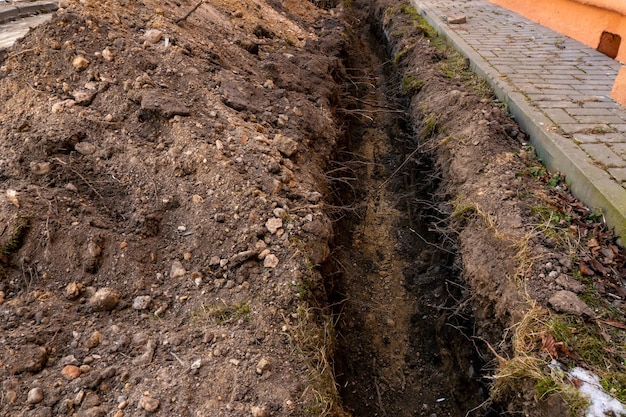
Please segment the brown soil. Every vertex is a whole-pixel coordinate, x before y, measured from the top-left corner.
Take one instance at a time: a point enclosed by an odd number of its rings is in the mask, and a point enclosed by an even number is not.
[[[0,378],[2,382],[0,414],[8,416],[221,416],[351,415],[358,416],[462,416],[475,407],[479,416],[524,410],[532,415],[563,416],[562,403],[549,397],[538,402],[533,390],[503,393],[491,406],[478,407],[489,395],[494,350],[503,355],[511,353],[511,335],[505,331],[519,322],[533,300],[546,308],[556,292],[576,285],[550,276],[594,275],[601,292],[622,312],[624,257],[607,230],[567,193],[565,184],[549,185],[555,178],[541,172],[524,143],[527,139],[492,96],[480,96],[463,74],[447,77],[441,66],[446,59],[395,0],[355,1],[333,7],[329,2],[208,0],[199,5],[191,0],[167,1],[73,0],[10,49],[0,52],[0,175],[4,197],[0,199]],[[582,243],[574,252],[542,229],[534,207],[543,204],[567,214]],[[407,73],[423,81],[417,89],[401,89]]]

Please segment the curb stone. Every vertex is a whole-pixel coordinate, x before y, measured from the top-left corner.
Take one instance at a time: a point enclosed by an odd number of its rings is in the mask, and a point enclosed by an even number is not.
[[[5,23],[20,18],[26,17],[33,14],[49,13],[58,10],[58,2],[39,2],[37,3],[30,3],[22,5],[12,5],[5,7],[0,5],[0,23]]]
[[[486,80],[499,100],[506,104],[511,114],[518,123],[529,135],[540,160],[549,170],[563,173],[573,194],[594,211],[603,213],[607,223],[622,240],[617,242],[622,246],[626,243],[626,190],[619,184],[604,170],[593,164],[585,152],[570,140],[547,130],[553,123],[541,112],[531,107],[524,94],[511,87],[474,49],[440,19],[433,11],[418,0],[410,0],[416,9],[440,35],[447,39],[457,51],[470,60],[471,67],[477,75]]]

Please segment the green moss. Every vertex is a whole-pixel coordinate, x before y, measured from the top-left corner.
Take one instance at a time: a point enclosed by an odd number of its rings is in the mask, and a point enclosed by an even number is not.
[[[409,95],[413,95],[419,93],[425,84],[423,80],[419,79],[416,75],[412,74],[408,74],[403,77],[402,84],[402,89],[405,94]]]
[[[26,217],[19,217],[16,222],[15,227],[8,240],[5,245],[0,247],[0,253],[7,257],[16,252],[21,248],[24,242],[24,239],[30,227],[30,219]]]

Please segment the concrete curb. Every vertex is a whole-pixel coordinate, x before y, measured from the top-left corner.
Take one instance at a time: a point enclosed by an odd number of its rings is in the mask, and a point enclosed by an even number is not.
[[[589,157],[569,140],[551,132],[545,128],[553,124],[543,113],[531,107],[525,96],[511,87],[501,77],[486,61],[431,10],[423,5],[417,0],[411,0],[412,4],[437,32],[444,37],[464,56],[469,59],[472,70],[490,84],[499,100],[506,104],[511,114],[522,128],[528,133],[539,157],[549,170],[563,172],[573,194],[594,211],[603,213],[607,224],[615,229],[615,233],[626,245],[626,190],[611,178],[606,171],[592,164]]]
[[[37,2],[35,3],[25,3],[22,5],[13,5],[0,8],[0,23],[8,22],[19,18],[23,18],[34,14],[49,13],[58,10],[58,2]]]

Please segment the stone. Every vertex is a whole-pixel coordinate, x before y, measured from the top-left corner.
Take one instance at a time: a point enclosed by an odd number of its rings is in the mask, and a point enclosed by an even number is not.
[[[467,22],[467,17],[463,15],[459,15],[461,16],[451,16],[447,18],[447,22],[450,24],[463,24]]]
[[[160,30],[156,29],[150,29],[145,32],[144,37],[147,41],[153,44],[157,43],[162,39],[163,35],[163,34]]]
[[[62,357],[59,361],[59,365],[65,367],[63,366],[70,365],[78,365],[78,361],[74,355],[69,355]]]
[[[80,55],[77,56],[72,59],[72,66],[78,71],[82,71],[89,67],[89,62],[84,56]]]
[[[274,217],[267,220],[265,225],[268,230],[271,234],[275,234],[279,228],[280,229],[283,225],[283,222],[281,218],[276,218]]]
[[[292,156],[297,152],[298,144],[297,142],[290,138],[281,134],[276,134],[273,142],[280,153],[288,157]]]
[[[183,277],[186,273],[187,272],[180,261],[176,260],[172,263],[172,264],[170,272],[170,277],[173,278],[178,278]]]
[[[94,310],[104,311],[108,311],[112,310],[116,307],[118,303],[120,298],[119,294],[116,290],[106,287],[96,290],[96,293],[90,298],[89,303]]]
[[[19,374],[25,372],[30,372],[35,373],[41,371],[46,363],[48,358],[46,349],[42,347],[34,345],[26,345],[19,348],[11,361],[9,368],[12,374]]]
[[[573,292],[566,290],[562,290],[555,293],[548,301],[554,310],[559,313],[572,314],[578,316],[594,317],[595,316],[592,310]]]
[[[267,417],[270,415],[269,414],[268,410],[264,407],[255,406],[251,406],[250,413],[251,411],[252,417]]]
[[[152,300],[152,297],[148,295],[144,295],[146,296],[137,296],[133,301],[132,308],[136,310],[147,310]]]
[[[91,155],[95,153],[97,149],[95,145],[91,143],[87,142],[78,142],[74,147],[77,152],[83,155]]]
[[[92,349],[98,346],[99,346],[101,339],[102,336],[100,332],[96,331],[95,331],[87,338],[83,344],[87,349]]]
[[[101,53],[103,58],[107,61],[113,61],[114,57],[114,55],[112,51],[109,47],[106,47]]]
[[[80,294],[83,287],[82,284],[76,283],[72,282],[74,283],[69,283],[66,287],[64,293],[65,297],[69,300],[74,300],[79,297]]]
[[[190,116],[190,109],[177,98],[169,94],[159,90],[150,90],[143,93],[141,97],[141,108],[154,113],[164,118],[168,119],[174,116]]]
[[[144,410],[148,412],[155,412],[159,407],[159,400],[145,395],[143,395],[140,400],[139,403],[139,407]]]
[[[67,380],[71,381],[77,378],[81,375],[81,372],[79,367],[75,365],[67,365],[62,369],[61,373],[63,377]]]
[[[36,175],[43,175],[47,174],[51,171],[52,167],[50,162],[40,162],[34,161],[29,164],[31,172]]]
[[[580,282],[573,278],[562,274],[556,279],[556,283],[562,287],[563,289],[571,291],[577,294],[584,293],[586,290],[586,286]]]
[[[44,397],[44,393],[42,388],[40,387],[35,387],[30,390],[27,395],[27,403],[30,404],[36,404],[42,401]]]
[[[95,91],[81,89],[76,91],[72,92],[72,96],[76,104],[83,106],[88,106],[92,103],[98,93]]]
[[[257,374],[262,375],[268,371],[271,367],[271,363],[268,359],[264,358],[262,358],[257,364],[255,369]]]
[[[274,254],[270,254],[265,257],[263,264],[265,268],[274,268],[279,265],[279,260]]]

